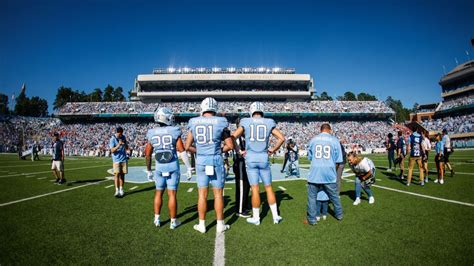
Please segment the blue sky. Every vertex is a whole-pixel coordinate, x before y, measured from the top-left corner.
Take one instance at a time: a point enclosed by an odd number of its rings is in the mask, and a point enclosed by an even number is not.
[[[466,50],[474,59],[474,51],[469,42],[474,36],[474,1],[338,1],[333,3],[312,1],[158,1],[51,1],[0,0],[0,92],[10,95],[19,91],[22,83],[27,83],[27,95],[46,97],[51,107],[57,88],[63,85],[88,92],[98,87],[103,88],[108,84],[120,86],[127,90],[133,87],[133,81],[138,74],[151,73],[152,68],[174,66],[239,67],[243,66],[294,67],[298,73],[310,73],[314,79],[317,91],[326,90],[331,96],[340,95],[347,90],[370,93],[384,99],[389,95],[400,99],[410,108],[414,102],[425,103],[440,100],[440,88],[437,82],[443,74],[443,64],[449,72],[455,65],[455,57],[460,63],[467,60]]]

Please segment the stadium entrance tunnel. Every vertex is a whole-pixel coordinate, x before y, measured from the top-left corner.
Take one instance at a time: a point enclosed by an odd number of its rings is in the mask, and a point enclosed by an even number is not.
[[[309,173],[309,165],[300,165],[300,177],[292,176],[286,177],[285,172],[281,174],[282,164],[271,164],[272,177],[272,181],[275,182],[285,181],[302,180],[306,180]],[[128,168],[128,173],[125,177],[125,182],[128,183],[140,184],[147,183],[152,183],[147,179],[146,166],[135,166]],[[196,175],[194,172],[192,178],[188,182],[187,177],[186,168],[183,164],[180,168],[181,173],[180,182],[183,183],[196,183]],[[229,175],[228,175],[226,179],[226,183],[235,183],[235,176],[231,168]],[[112,176],[106,178],[113,180],[113,169],[109,169],[107,172]],[[343,173],[343,177],[348,177],[352,175],[349,173]]]

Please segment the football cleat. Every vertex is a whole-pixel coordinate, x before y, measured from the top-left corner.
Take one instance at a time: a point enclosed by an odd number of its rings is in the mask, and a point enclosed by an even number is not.
[[[159,219],[155,219],[154,221],[154,225],[157,227],[160,227],[161,225],[161,223]]]
[[[354,206],[356,206],[360,204],[361,202],[360,198],[358,196],[355,201],[353,203]]]
[[[273,218],[273,224],[278,224],[284,219],[280,216],[276,216],[278,217]]]
[[[218,224],[216,227],[216,233],[221,233],[225,231],[230,229],[230,225],[224,224],[225,225]]]
[[[326,220],[328,218],[326,217],[328,216],[324,215],[322,216],[323,220]]]
[[[250,218],[252,215],[247,211],[243,211],[245,212],[237,213],[235,214],[239,217],[246,218]]]
[[[320,220],[320,217],[318,216],[317,215],[316,219],[319,223]]]
[[[122,197],[124,196],[124,191],[123,190],[119,190],[119,196]]]
[[[406,186],[410,186],[410,183],[408,182],[407,181]]]
[[[196,224],[193,226],[194,230],[199,231],[201,233],[206,233],[206,229],[205,226],[201,226],[198,224]]]
[[[375,203],[375,199],[372,195],[369,199],[369,204],[374,204]]]
[[[441,179],[439,182],[440,184],[444,184],[444,179]]]
[[[422,186],[426,185],[425,184],[423,180],[420,184]]]
[[[252,218],[247,218],[246,221],[251,224],[258,225],[260,225],[260,220],[259,218],[255,218],[251,217]]]
[[[433,181],[435,182],[433,183],[438,183],[439,181],[439,179],[437,179]]]
[[[427,176],[425,179],[425,183],[428,183],[429,182],[429,178]]]
[[[170,229],[174,230],[176,228],[181,225],[181,222],[179,220],[175,220],[175,221],[170,223]]]
[[[117,190],[114,195],[115,197],[119,197],[120,195],[119,191]]]

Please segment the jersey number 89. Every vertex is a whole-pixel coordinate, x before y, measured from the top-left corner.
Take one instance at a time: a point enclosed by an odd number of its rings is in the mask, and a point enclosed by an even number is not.
[[[324,158],[325,159],[330,159],[331,151],[331,147],[327,145],[317,145],[316,144],[315,149],[314,157],[318,159]]]

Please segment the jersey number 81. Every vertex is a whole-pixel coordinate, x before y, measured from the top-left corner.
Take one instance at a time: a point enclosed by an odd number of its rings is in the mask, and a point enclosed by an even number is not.
[[[213,144],[213,127],[212,125],[204,126],[200,125],[195,127],[196,135],[196,140],[197,144]]]

